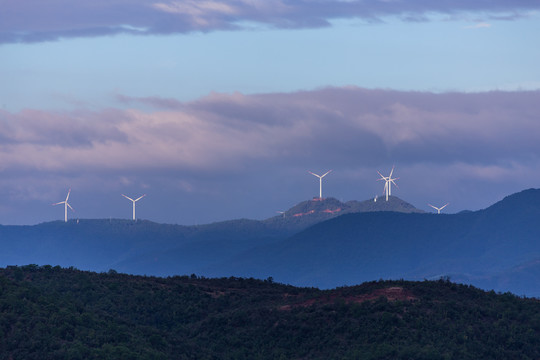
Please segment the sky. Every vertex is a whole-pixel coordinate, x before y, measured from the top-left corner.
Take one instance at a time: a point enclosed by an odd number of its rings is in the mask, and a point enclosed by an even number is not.
[[[240,218],[265,219],[319,194],[319,182],[308,171],[320,174],[333,169],[323,180],[323,196],[345,201],[370,199],[384,192],[377,171],[387,175],[394,165],[397,186],[392,188],[393,194],[423,210],[450,202],[444,213],[482,209],[515,192],[540,185],[540,3],[536,0],[289,0],[50,0],[0,1],[0,224],[31,224],[64,219],[63,207],[51,205],[64,200],[70,188],[71,218],[131,218],[131,203],[120,195],[148,195],[137,203],[137,217],[158,222],[189,225]]]

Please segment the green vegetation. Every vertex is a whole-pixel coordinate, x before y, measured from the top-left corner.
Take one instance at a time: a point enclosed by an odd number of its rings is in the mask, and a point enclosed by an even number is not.
[[[535,299],[521,298],[508,293],[485,292],[470,286],[454,284],[446,280],[417,282],[399,281],[381,281],[324,291],[312,288],[298,288],[273,282],[271,278],[264,281],[240,278],[205,279],[194,275],[163,278],[124,275],[111,271],[101,274],[57,267],[30,265],[0,269],[0,359],[432,359],[540,359],[540,302]]]

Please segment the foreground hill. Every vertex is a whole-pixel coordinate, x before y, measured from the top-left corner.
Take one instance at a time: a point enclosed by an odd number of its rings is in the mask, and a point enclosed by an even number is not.
[[[335,359],[531,359],[540,357],[540,303],[536,300],[520,298],[510,294],[498,294],[444,281],[381,281],[327,291],[310,288],[296,288],[267,281],[239,278],[208,279],[192,277],[155,278],[124,275],[113,272],[100,274],[56,267],[34,266],[0,268],[0,358],[7,359]]]

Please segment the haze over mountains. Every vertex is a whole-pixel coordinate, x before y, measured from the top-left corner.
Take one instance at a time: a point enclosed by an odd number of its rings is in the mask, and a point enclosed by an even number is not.
[[[162,276],[192,274],[207,276],[272,277],[277,281],[296,285],[329,288],[381,279],[419,279],[449,276],[454,280],[500,291],[511,291],[519,295],[540,296],[540,277],[536,275],[540,267],[540,229],[537,224],[540,213],[540,190],[531,189],[509,196],[485,210],[448,215],[424,213],[399,198],[373,200],[341,202],[333,198],[305,201],[279,215],[262,221],[241,219],[205,225],[189,226],[158,224],[147,221],[113,220],[87,220],[45,223],[33,226],[0,226],[0,243],[3,249],[0,255],[0,266],[29,264],[71,266],[85,270],[106,271],[112,268],[121,272]]]

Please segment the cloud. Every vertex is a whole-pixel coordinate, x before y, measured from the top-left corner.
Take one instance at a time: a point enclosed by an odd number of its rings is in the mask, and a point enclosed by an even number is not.
[[[118,97],[121,102],[131,104],[133,108],[126,110],[111,109],[97,112],[58,112],[25,110],[18,113],[0,112],[0,153],[4,167],[52,170],[64,167],[88,167],[102,169],[136,168],[140,169],[176,167],[190,169],[239,166],[249,160],[266,161],[286,156],[288,162],[300,162],[314,155],[329,158],[352,158],[347,153],[356,150],[379,149],[379,153],[359,154],[354,156],[361,161],[383,162],[388,155],[409,162],[452,162],[496,164],[505,159],[536,157],[540,150],[536,137],[540,130],[540,91],[470,93],[451,93],[407,92],[349,88],[329,88],[313,91],[251,95],[214,93],[195,101],[183,103],[174,99]],[[136,110],[139,103],[154,106],[152,111]]]
[[[487,2],[478,0],[462,1],[439,1],[419,0],[397,1],[369,1],[353,0],[349,1],[327,0],[316,1],[302,0],[292,2],[283,0],[110,0],[83,1],[53,0],[46,1],[33,0],[24,1],[5,1],[1,2],[0,23],[0,43],[52,41],[62,38],[103,36],[122,33],[137,34],[166,34],[221,30],[242,29],[242,23],[257,23],[277,28],[308,28],[330,26],[331,20],[343,18],[357,18],[369,21],[379,21],[388,16],[398,16],[405,21],[428,21],[431,14],[442,14],[479,13],[489,19],[515,20],[525,16],[530,12],[540,9],[540,4],[536,1],[527,0],[509,1],[499,0]]]
[[[540,91],[461,93],[432,93],[340,87],[299,92],[246,95],[239,93],[213,93],[194,101],[187,102],[157,97],[116,97],[124,109],[61,112],[29,109],[15,113],[0,110],[0,194],[5,205],[3,219],[13,219],[11,223],[30,222],[32,201],[43,202],[42,210],[36,209],[32,219],[43,220],[43,211],[49,211],[50,203],[71,187],[78,211],[79,216],[102,217],[102,204],[117,199],[119,212],[125,204],[119,198],[119,192],[149,193],[147,203],[155,202],[153,220],[177,222],[175,214],[182,213],[183,224],[241,217],[272,217],[274,208],[283,208],[314,195],[307,171],[321,172],[334,169],[325,186],[328,193],[338,198],[363,200],[381,192],[376,171],[386,172],[395,164],[399,183],[398,196],[419,205],[432,201],[451,202],[455,210],[485,206],[512,192],[536,185],[533,180],[540,178],[540,145],[536,135],[540,133]]]

